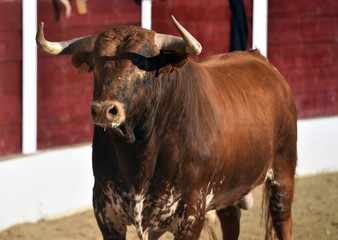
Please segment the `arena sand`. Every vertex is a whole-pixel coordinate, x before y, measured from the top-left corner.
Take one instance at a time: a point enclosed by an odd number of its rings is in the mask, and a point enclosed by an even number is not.
[[[338,172],[297,178],[296,182],[295,197],[293,207],[293,239],[298,240],[338,240]],[[37,223],[28,223],[16,225],[10,228],[0,232],[0,240],[91,240],[102,239],[91,208],[86,211],[69,216],[52,220],[42,220]],[[264,220],[261,225],[261,204],[262,188],[257,188],[254,192],[255,203],[253,208],[248,211],[242,211],[240,239],[255,240],[264,239]],[[127,237],[128,240],[137,239],[135,231],[132,227],[129,227]],[[161,237],[162,240],[173,239],[172,235],[168,234]],[[216,231],[219,239],[221,239],[221,234],[218,223]],[[203,232],[200,239],[209,239],[207,233]]]

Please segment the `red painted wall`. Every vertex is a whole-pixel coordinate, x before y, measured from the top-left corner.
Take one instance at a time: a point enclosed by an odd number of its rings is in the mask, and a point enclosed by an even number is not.
[[[338,115],[338,5],[338,0],[300,0],[296,1],[288,0],[269,0],[268,25],[268,58],[281,72],[290,84],[294,94],[298,111],[298,117],[303,118],[321,116]]]
[[[338,74],[337,58],[338,46],[338,4],[336,0],[269,0],[268,55],[269,59],[282,73],[290,84],[294,93],[300,118],[338,114],[337,96],[338,86],[337,78]],[[93,80],[92,74],[79,75],[70,63],[70,56],[52,57],[38,51],[38,149],[91,141],[92,135],[92,126],[89,120],[89,106],[91,101]],[[0,156],[21,152],[21,73],[21,27],[21,0],[6,1],[0,0]],[[203,45],[203,53],[193,60],[197,60],[214,54],[228,51],[230,43],[230,19],[231,15],[228,0],[193,0],[189,1],[173,0],[153,0],[153,29],[158,32],[178,35],[169,18],[172,13]],[[120,25],[140,25],[140,6],[132,0],[113,0],[87,1],[88,15],[78,15],[74,1],[72,1],[73,10],[71,18],[66,21],[62,15],[59,23],[54,20],[52,0],[38,0],[38,21],[45,21],[45,37],[53,42],[95,33],[110,27]],[[249,48],[251,44],[252,0],[244,0],[249,30]]]
[[[89,119],[89,107],[92,99],[93,83],[93,77],[92,73],[79,75],[74,67],[70,64],[70,56],[55,57],[49,56],[38,50],[38,149],[50,147],[91,141],[92,135],[92,125]],[[78,14],[74,0],[72,3],[72,15],[67,21],[62,15],[60,21],[56,22],[54,18],[54,14],[51,0],[38,0],[38,21],[45,21],[45,35],[48,40],[55,41],[65,40],[86,35],[95,34],[103,30],[114,26],[123,25],[140,25],[140,17],[141,7],[132,0],[111,0],[87,1],[88,14],[82,15]]]
[[[177,31],[170,20],[170,16],[174,15],[177,20],[200,42],[203,47],[202,53],[197,57],[191,57],[195,60],[199,60],[212,55],[229,51],[230,43],[230,34],[231,30],[230,25],[231,17],[231,13],[228,0],[194,0],[188,1],[172,0],[158,1],[153,1],[153,14],[152,18],[153,22],[152,27],[156,32],[178,35]],[[244,0],[245,7],[247,18],[247,22],[249,33],[249,39],[251,39],[252,31],[252,0]],[[248,43],[248,48],[250,48],[250,40]]]
[[[5,1],[1,0],[0,3],[0,156],[12,153],[16,153],[21,151],[21,127],[22,123],[21,104],[22,83],[21,78],[22,72],[21,68],[22,54],[22,28],[21,24],[22,20],[21,15],[21,0]]]
[[[297,1],[289,0],[268,0],[268,58],[280,71],[292,87],[298,111],[299,118],[303,118],[334,115],[338,114],[338,28],[338,2],[334,0],[301,0]],[[200,42],[204,48],[202,54],[193,59],[197,60],[218,53],[227,52],[230,44],[230,22],[231,14],[228,1],[214,0],[207,1],[201,0],[188,1],[170,0],[165,1],[153,1],[153,27],[154,31],[169,33],[178,35],[169,18],[172,13]],[[252,24],[252,0],[243,0],[246,10],[249,33],[248,47],[251,48]]]

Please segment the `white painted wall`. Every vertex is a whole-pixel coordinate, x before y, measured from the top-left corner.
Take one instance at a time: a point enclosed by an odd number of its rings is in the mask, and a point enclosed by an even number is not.
[[[20,157],[0,162],[0,229],[6,228],[14,224],[29,221],[36,221],[40,219],[90,206],[92,197],[93,177],[91,165],[91,145],[86,146],[42,152],[33,155]]]
[[[22,36],[22,85],[22,152],[25,154],[36,152],[37,146],[37,50],[35,40],[35,36],[37,28],[37,0],[22,0],[22,29],[23,27]]]
[[[267,32],[268,22],[268,0],[253,0],[253,15],[252,36],[252,48],[260,50],[260,51],[263,55],[267,57],[267,38],[268,30]]]
[[[142,0],[141,3],[141,27],[147,29],[151,29],[152,21],[152,0]]]
[[[320,118],[314,119],[302,120],[298,121],[298,159],[297,174],[302,175],[319,173],[329,171],[338,171],[338,116],[334,117]]]
[[[29,221],[35,221],[44,218],[91,206],[92,196],[93,178],[91,164],[91,145],[74,147],[58,150],[39,152],[33,155],[18,157],[19,158],[0,162],[0,229],[4,229],[14,224]],[[297,170],[297,175],[302,175],[320,173],[326,171],[338,171],[338,116],[336,117],[301,120],[298,123],[299,140],[298,141],[298,150],[299,160]]]

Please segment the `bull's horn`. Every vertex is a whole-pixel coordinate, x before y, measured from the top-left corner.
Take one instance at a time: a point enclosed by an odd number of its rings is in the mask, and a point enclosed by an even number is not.
[[[172,15],[171,18],[175,26],[179,32],[181,36],[182,37],[177,37],[169,35],[161,34],[156,34],[155,40],[157,45],[160,50],[169,51],[174,51],[190,55],[198,55],[200,54],[202,50],[202,46]]]
[[[72,54],[76,52],[85,52],[92,51],[97,35],[93,35],[76,38],[67,41],[57,42],[51,42],[46,40],[44,36],[43,27],[44,29],[44,23],[42,22],[41,21],[38,31],[36,35],[36,41],[39,48],[44,52],[50,55],[67,55]]]

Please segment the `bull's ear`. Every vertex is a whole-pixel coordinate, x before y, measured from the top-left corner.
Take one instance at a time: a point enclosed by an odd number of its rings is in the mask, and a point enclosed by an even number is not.
[[[183,56],[183,55],[170,54],[165,56],[166,60],[165,62],[167,62],[165,65],[159,68],[158,73],[171,73],[182,67],[186,65],[188,61],[188,56],[186,55]]]
[[[51,42],[45,39],[43,30],[44,26],[44,22],[41,22],[38,31],[36,35],[36,41],[39,48],[44,52],[50,55],[72,55],[72,64],[77,68],[79,73],[86,73],[92,71],[93,69],[91,62],[92,56],[91,58],[91,53],[93,49],[97,36],[98,35],[93,35],[76,38],[70,40],[58,42]]]
[[[93,69],[92,58],[92,54],[89,52],[85,52],[83,53],[76,53],[72,55],[71,61],[74,67],[77,68],[79,74],[91,72]]]

